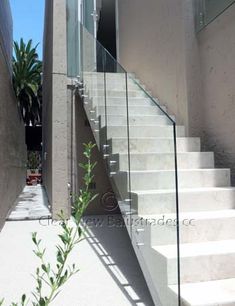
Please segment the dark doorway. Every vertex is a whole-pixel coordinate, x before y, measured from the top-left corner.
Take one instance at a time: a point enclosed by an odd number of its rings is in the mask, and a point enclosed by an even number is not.
[[[109,52],[116,60],[116,31],[115,10],[115,0],[102,0],[102,6],[100,14],[100,19],[98,25],[97,39]]]
[[[27,150],[30,151],[41,151],[42,149],[42,128],[41,126],[37,126],[33,127],[34,126],[26,126],[26,140]]]

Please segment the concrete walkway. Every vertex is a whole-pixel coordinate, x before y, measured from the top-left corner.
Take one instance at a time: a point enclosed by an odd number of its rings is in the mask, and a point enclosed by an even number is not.
[[[121,222],[121,216],[115,216],[94,216],[85,218],[84,221],[87,226],[87,232],[85,237],[76,248],[71,257],[71,263],[76,262],[80,270],[64,287],[62,291],[55,301],[50,305],[57,306],[127,306],[131,305],[144,306],[154,306],[134,253],[130,245],[130,241],[125,228],[118,226]],[[43,238],[43,245],[45,245],[47,257],[50,262],[54,262],[55,254],[55,245],[60,228],[59,224],[52,224],[52,220],[44,220],[38,221],[16,221],[6,222],[5,226],[0,234],[0,261],[1,265],[0,272],[0,298],[5,297],[6,303],[3,305],[9,306],[11,301],[18,301],[23,292],[29,294],[35,287],[35,283],[32,276],[38,264],[38,260],[32,251],[33,247],[31,240],[31,233],[37,231],[39,237]]]
[[[8,218],[8,220],[35,220],[50,216],[50,212],[48,206],[49,205],[46,194],[44,188],[40,185],[36,185],[38,186],[25,186],[25,187],[20,196],[18,197],[16,205]]]

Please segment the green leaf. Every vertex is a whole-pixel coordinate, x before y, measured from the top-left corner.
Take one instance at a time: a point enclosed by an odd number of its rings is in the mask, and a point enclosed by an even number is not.
[[[37,245],[37,234],[38,233],[34,232],[32,234],[32,240],[35,245]]]
[[[24,306],[24,304],[26,300],[26,295],[24,293],[21,298],[21,302]]]
[[[42,263],[41,267],[43,271],[47,273],[47,268],[44,263],[43,265]]]

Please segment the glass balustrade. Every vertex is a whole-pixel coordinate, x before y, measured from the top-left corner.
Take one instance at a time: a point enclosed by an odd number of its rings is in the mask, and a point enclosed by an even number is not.
[[[79,85],[79,93],[97,144],[105,162],[107,173],[109,177],[132,243],[140,262],[144,262],[147,270],[151,271],[151,278],[155,285],[157,295],[163,306],[175,306],[180,305],[179,229],[179,220],[177,176],[176,136],[184,136],[184,127],[176,127],[174,118],[169,116],[165,107],[161,106],[157,100],[152,97],[133,75],[128,73],[94,37],[84,26],[79,25],[79,44],[76,62],[80,62]]]
[[[194,0],[195,2],[196,23],[196,27],[199,32],[202,29],[216,18],[221,14],[229,7],[233,4],[235,3],[235,0]]]

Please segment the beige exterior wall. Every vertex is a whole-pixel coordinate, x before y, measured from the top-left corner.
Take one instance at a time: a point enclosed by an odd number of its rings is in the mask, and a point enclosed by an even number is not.
[[[118,22],[119,26],[119,58],[121,63],[128,71],[133,72],[145,83],[155,96],[159,98],[163,104],[167,105],[171,111],[176,115],[180,123],[188,124],[188,113],[186,87],[186,64],[184,50],[184,30],[182,18],[182,0],[149,0],[148,2],[140,0],[133,1],[127,0],[119,0],[118,3],[119,18]]]
[[[203,100],[201,113],[203,120],[203,125],[202,123],[204,142],[206,145],[206,149],[210,149],[216,151],[216,161],[218,166],[227,166],[232,168],[233,172],[233,183],[235,183],[235,143],[234,139],[235,131],[235,47],[235,37],[234,33],[235,25],[235,5],[233,5],[212,23],[199,33],[198,40],[199,45],[203,88]]]
[[[126,0],[118,0],[118,16],[117,20],[118,30],[119,60],[128,71],[135,73],[154,95],[160,99],[161,103],[167,105],[169,113],[176,115],[177,123],[185,125],[189,135],[202,137],[203,148],[215,150],[217,165],[225,167],[231,166],[235,170],[235,145],[233,141],[234,129],[233,119],[235,111],[234,97],[235,93],[235,38],[234,34],[235,22],[235,5],[232,6],[213,22],[197,34],[195,34],[193,1],[181,0],[150,0],[146,2],[139,0],[134,1]]]
[[[0,174],[0,231],[4,223],[6,217],[14,204],[17,197],[25,185],[26,179],[26,156],[25,133],[25,128],[18,108],[11,81],[11,77],[7,63],[6,64],[5,51],[3,54],[3,48],[2,41],[0,41],[0,148]]]
[[[47,0],[45,12],[44,45],[44,61],[43,84],[43,101],[44,105],[43,114],[43,149],[44,153],[43,170],[43,181],[52,209],[53,218],[56,218],[62,209],[66,214],[69,214],[68,167],[68,161],[67,116],[67,76],[66,33],[66,0]]]

